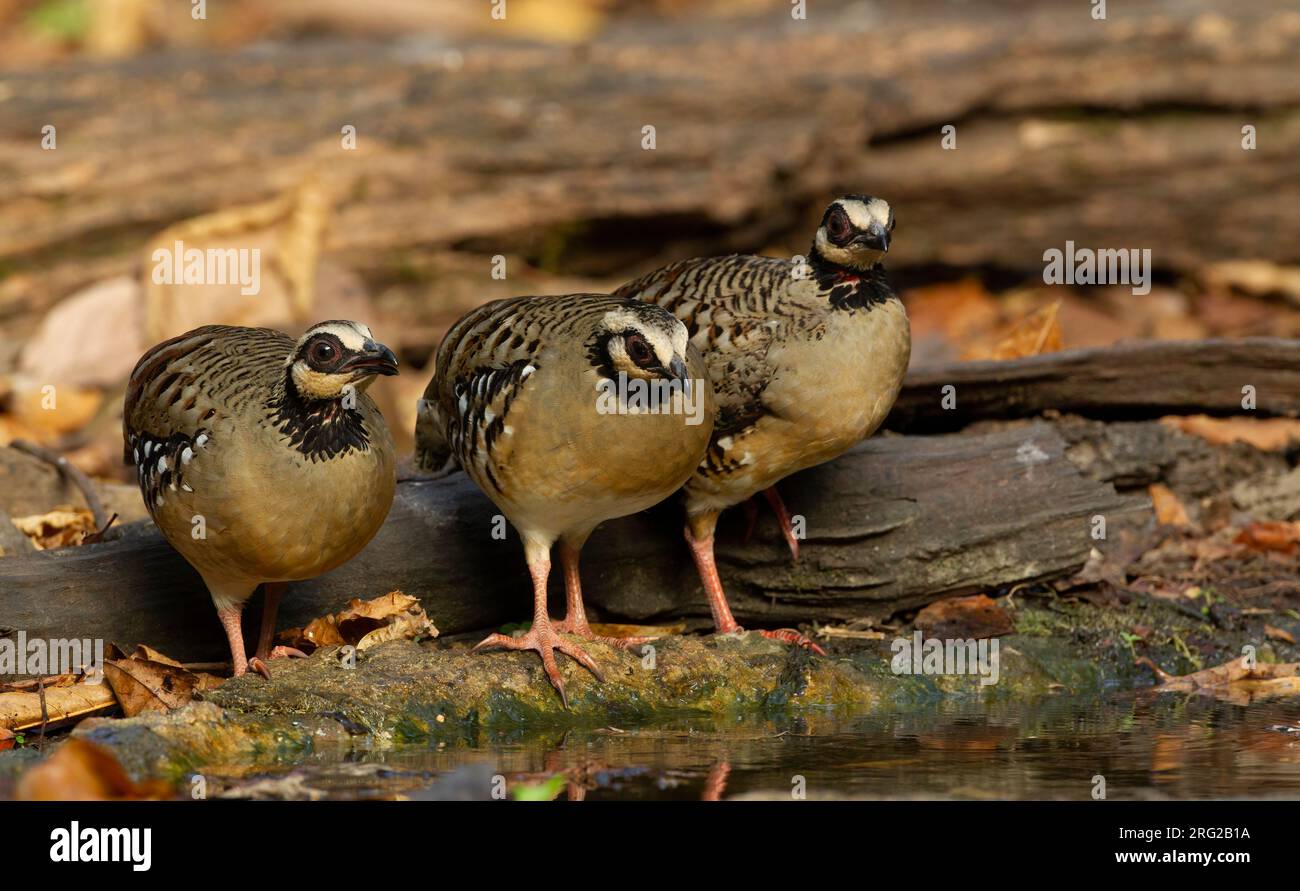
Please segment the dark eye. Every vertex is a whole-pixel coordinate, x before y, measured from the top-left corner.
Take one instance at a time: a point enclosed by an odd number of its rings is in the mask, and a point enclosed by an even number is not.
[[[640,334],[630,334],[625,339],[625,345],[628,355],[637,366],[643,368],[653,364],[655,357],[653,349],[645,339]]]
[[[310,353],[310,357],[315,364],[326,365],[333,362],[337,356],[338,352],[332,343],[326,340],[318,340],[311,346]]]
[[[837,206],[827,218],[825,226],[828,236],[833,243],[842,244],[847,242],[851,235],[851,225],[844,211]]]

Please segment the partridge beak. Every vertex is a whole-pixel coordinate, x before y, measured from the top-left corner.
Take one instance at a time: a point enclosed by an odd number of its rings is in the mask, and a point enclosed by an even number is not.
[[[350,371],[358,371],[368,374],[376,374],[386,376],[398,375],[398,361],[393,351],[384,345],[368,340],[363,345],[363,349],[346,363],[345,368]]]
[[[884,253],[888,252],[890,241],[890,234],[881,224],[873,222],[866,231],[855,239],[855,243]]]
[[[688,374],[686,366],[682,358],[674,357],[668,369],[669,376],[673,379],[684,382],[688,382]]]

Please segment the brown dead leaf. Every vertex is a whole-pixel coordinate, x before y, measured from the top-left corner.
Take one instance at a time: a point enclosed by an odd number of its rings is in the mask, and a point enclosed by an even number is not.
[[[1178,692],[1204,692],[1229,702],[1246,704],[1254,700],[1300,693],[1300,663],[1256,664],[1254,668],[1247,667],[1245,658],[1234,659],[1227,663],[1183,676],[1173,676],[1164,671],[1147,657],[1139,657],[1134,664],[1149,666],[1158,678],[1157,689]]]
[[[189,703],[196,692],[214,687],[222,680],[211,674],[190,671],[177,662],[141,644],[126,658],[105,660],[104,675],[127,717],[150,711],[168,712]]]
[[[1295,554],[1300,548],[1300,521],[1272,521],[1250,523],[1234,538],[1236,542],[1256,551],[1274,551],[1286,554]]]
[[[175,790],[163,781],[153,780],[137,784],[126,773],[110,751],[96,744],[74,737],[63,743],[53,755],[24,774],[17,783],[16,798],[26,801],[164,800],[175,797]]]
[[[93,419],[103,402],[103,393],[97,389],[63,385],[52,385],[45,382],[26,381],[14,386],[14,391],[9,398],[10,410],[21,428],[30,432],[37,442],[47,443],[62,434],[78,431]]]
[[[1185,527],[1190,525],[1190,520],[1183,505],[1176,495],[1166,486],[1160,483],[1153,483],[1147,488],[1153,503],[1158,524]]]
[[[990,329],[997,324],[999,313],[995,299],[976,278],[968,278],[960,281],[925,286],[909,289],[903,294],[913,335],[917,339],[936,336],[955,344],[968,340],[972,334]]]
[[[591,628],[594,633],[601,636],[619,639],[642,637],[663,637],[684,634],[686,626],[683,622],[670,625],[645,625],[610,623],[592,623]]]
[[[62,399],[64,387],[105,388],[114,386],[128,377],[136,359],[150,345],[144,340],[141,286],[134,276],[121,276],[93,284],[62,300],[47,312],[38,328],[25,343],[19,356],[19,370],[28,380],[58,385],[56,395]]]
[[[913,624],[930,637],[976,639],[993,637],[1011,632],[1014,626],[1009,616],[1003,608],[988,596],[980,595],[941,600],[926,607],[919,612]]]
[[[1296,641],[1295,637],[1288,631],[1271,625],[1265,624],[1264,629],[1265,636],[1270,640],[1274,640],[1283,642],[1294,645]]]
[[[1275,451],[1287,448],[1291,442],[1300,441],[1300,419],[1239,417],[1215,418],[1204,415],[1187,416],[1167,416],[1159,420],[1166,426],[1203,439],[1217,445],[1225,445],[1237,442],[1243,442],[1265,451]]]
[[[13,518],[11,522],[41,550],[80,545],[89,534],[96,532],[93,514],[89,509],[64,505],[44,514]]]
[[[1231,289],[1258,296],[1280,294],[1300,304],[1300,267],[1279,265],[1264,259],[1245,259],[1219,262],[1206,267],[1199,273],[1206,287],[1212,289]]]
[[[6,728],[0,727],[0,751],[7,751],[13,749],[15,745],[16,734],[12,731]]]
[[[64,722],[110,711],[117,707],[117,701],[108,685],[102,682],[48,687],[44,689],[43,698],[39,688],[18,690],[0,693],[0,727],[15,730],[35,728],[45,724],[55,726]]]
[[[339,614],[315,619],[303,629],[292,629],[279,633],[278,638],[289,645],[309,654],[320,646],[351,644],[362,650],[388,640],[438,636],[438,630],[428,618],[417,599],[398,591],[394,591],[367,601],[353,598]]]
[[[1059,320],[1061,301],[1057,301],[1035,310],[1025,317],[1017,321],[1001,334],[989,358],[996,360],[1012,359],[1059,351],[1064,346]]]

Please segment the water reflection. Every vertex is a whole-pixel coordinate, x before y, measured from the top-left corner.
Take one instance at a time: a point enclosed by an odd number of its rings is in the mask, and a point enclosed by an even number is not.
[[[309,787],[325,797],[491,797],[493,777],[503,777],[509,795],[521,792],[568,800],[778,798],[938,798],[1089,799],[1101,775],[1108,799],[1264,797],[1300,796],[1300,734],[1284,732],[1286,726],[1300,723],[1300,701],[1279,701],[1241,706],[1196,696],[1147,695],[1094,698],[1061,697],[1030,703],[937,708],[905,714],[849,717],[818,713],[762,720],[701,719],[651,727],[572,731],[521,743],[420,747],[354,752],[299,768],[287,788]]]

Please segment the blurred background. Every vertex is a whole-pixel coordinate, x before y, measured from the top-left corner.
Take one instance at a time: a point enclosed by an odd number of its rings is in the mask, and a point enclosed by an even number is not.
[[[409,451],[416,399],[429,379],[428,361],[446,327],[474,304],[516,294],[609,289],[658,264],[693,255],[733,252],[803,254],[828,199],[847,191],[882,195],[895,207],[898,227],[888,263],[914,321],[916,367],[1142,339],[1300,335],[1300,4],[1262,0],[1111,3],[1103,21],[1090,3],[791,0],[222,0],[197,8],[184,0],[0,0],[0,445],[23,438],[57,450],[95,478],[121,481],[120,406],[126,374],[149,345],[204,323],[259,324],[295,332],[324,317],[362,319],[404,359],[404,374],[374,387],[401,447]],[[1069,242],[1091,249],[1150,250],[1155,284],[1145,297],[1124,286],[1045,286],[1043,252]],[[151,253],[180,239],[187,247],[260,248],[261,293],[244,296],[237,285],[156,284]],[[23,503],[23,474],[0,467],[10,515],[49,509]],[[124,521],[144,515],[133,486],[108,487],[110,506]]]

